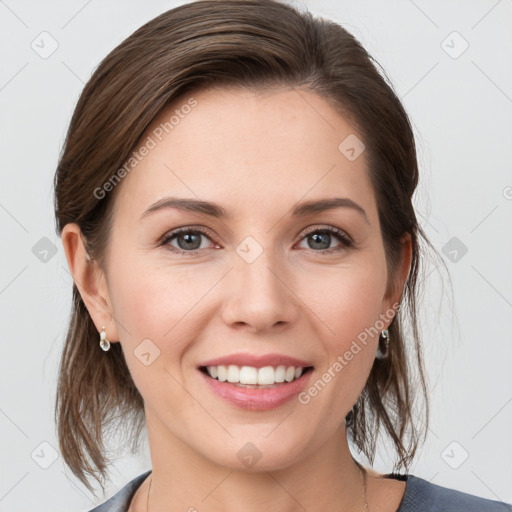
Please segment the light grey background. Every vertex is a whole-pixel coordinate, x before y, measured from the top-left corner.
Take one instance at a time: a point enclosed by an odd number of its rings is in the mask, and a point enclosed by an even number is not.
[[[512,378],[511,374],[512,252],[512,30],[512,4],[510,0],[448,1],[317,1],[301,2],[314,12],[337,20],[357,37],[385,68],[412,119],[417,139],[422,180],[415,201],[425,230],[445,260],[453,282],[453,304],[446,279],[443,293],[438,271],[429,267],[423,277],[428,287],[422,306],[425,348],[432,400],[431,426],[426,444],[410,472],[438,484],[496,500],[512,502]],[[64,466],[58,453],[53,416],[57,366],[68,320],[72,282],[59,238],[55,234],[52,207],[52,178],[70,118],[82,87],[102,58],[140,25],[166,10],[184,2],[160,1],[0,1],[1,66],[0,70],[1,138],[2,144],[0,202],[1,240],[0,304],[2,313],[0,423],[0,512],[90,510],[96,501]],[[106,491],[108,496],[151,465],[146,451],[137,458],[122,456],[114,466],[114,479]],[[381,443],[375,465],[377,471],[392,471],[389,445]],[[52,44],[59,47],[44,59]]]

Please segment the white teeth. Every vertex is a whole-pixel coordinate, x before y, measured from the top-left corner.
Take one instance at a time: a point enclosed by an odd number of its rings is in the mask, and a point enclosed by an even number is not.
[[[244,366],[240,369],[239,376],[239,382],[245,384],[258,384],[258,371],[255,367]]]
[[[240,369],[237,366],[233,365],[229,365],[227,371],[227,380],[228,382],[233,383],[239,382],[240,373]]]
[[[276,368],[274,378],[276,383],[281,383],[285,381],[286,367],[283,365],[281,365]]]
[[[214,366],[208,366],[208,372],[212,378],[217,378],[218,374],[218,367]]]
[[[236,365],[220,365],[218,366],[207,366],[207,372],[213,378],[223,382],[227,381],[231,383],[249,384],[256,385],[272,385],[276,383],[291,382],[295,379],[297,379],[302,375],[304,368],[300,367],[288,366],[280,365],[276,367],[268,366],[260,368],[245,366],[240,367]]]
[[[285,378],[285,380],[288,382],[292,382],[290,381],[294,380],[295,372],[295,368],[293,367],[288,367],[286,371]]]
[[[271,366],[265,366],[267,367],[263,367],[258,370],[258,384],[261,385],[270,385],[274,384],[275,380],[275,372],[273,367]],[[242,383],[244,382],[239,382]]]
[[[217,367],[218,379],[218,380],[222,382],[227,380],[227,367],[222,365]],[[208,371],[211,368],[213,367],[208,367]],[[213,376],[211,373],[210,375],[213,377]]]

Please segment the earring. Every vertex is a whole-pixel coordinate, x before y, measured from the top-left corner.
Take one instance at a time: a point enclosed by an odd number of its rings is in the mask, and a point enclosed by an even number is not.
[[[380,337],[379,340],[379,344],[378,349],[375,356],[376,359],[383,359],[388,357],[389,353],[389,333],[388,329],[386,329],[382,331],[381,335],[384,341],[385,350],[383,351],[381,350],[380,345]]]
[[[107,339],[106,334],[105,328],[103,325],[100,335],[100,346],[104,351],[108,351],[110,348],[110,341]]]

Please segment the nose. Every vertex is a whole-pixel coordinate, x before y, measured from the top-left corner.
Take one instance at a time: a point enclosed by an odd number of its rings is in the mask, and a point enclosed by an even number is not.
[[[270,249],[265,249],[256,260],[250,263],[237,255],[235,257],[234,267],[227,277],[225,305],[223,311],[223,319],[226,324],[238,328],[243,328],[255,332],[263,332],[271,330],[282,329],[294,323],[299,315],[300,302],[293,289],[293,282],[290,271],[284,269],[284,263],[277,264],[276,260],[272,257]]]

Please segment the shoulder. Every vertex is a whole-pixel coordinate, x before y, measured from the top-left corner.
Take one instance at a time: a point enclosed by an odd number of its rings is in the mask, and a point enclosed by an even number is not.
[[[438,485],[430,482],[422,478],[411,475],[407,475],[407,481],[406,490],[397,512],[512,512],[512,505],[504,502],[487,499]]]
[[[126,512],[137,489],[144,481],[151,471],[150,469],[144,473],[136,477],[130,481],[108,500],[88,512]]]

